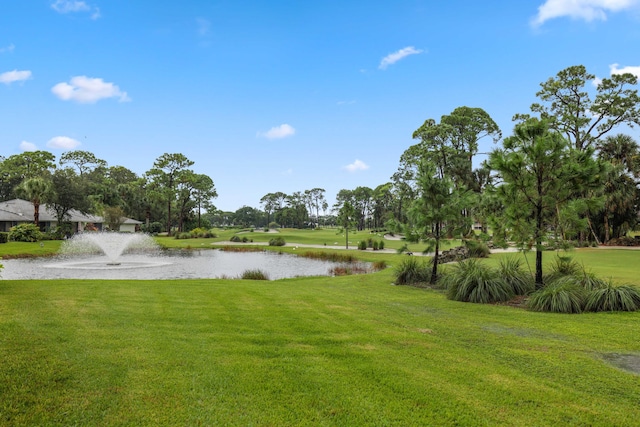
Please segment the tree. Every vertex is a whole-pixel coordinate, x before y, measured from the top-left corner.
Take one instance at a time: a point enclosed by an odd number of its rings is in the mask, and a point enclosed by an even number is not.
[[[605,175],[604,190],[604,207],[602,212],[603,228],[603,238],[605,242],[614,237],[621,237],[637,223],[638,202],[640,195],[638,188],[638,179],[640,175],[640,147],[629,135],[619,134],[614,136],[607,136],[604,140],[597,142],[598,158],[608,163],[610,167]]]
[[[389,182],[378,186],[373,190],[372,199],[373,221],[373,226],[376,228],[380,228],[384,226],[385,222],[391,218],[394,198],[393,189],[393,184]]]
[[[285,203],[288,197],[285,193],[281,192],[274,193],[269,193],[261,198],[260,202],[267,215],[267,226],[270,222],[270,217],[271,213],[276,212],[276,213],[284,208]]]
[[[435,164],[426,159],[418,166],[417,185],[418,197],[412,204],[409,210],[409,216],[419,236],[430,244],[426,251],[434,250],[434,256],[432,260],[432,272],[430,280],[432,284],[436,282],[439,259],[440,244],[442,237],[464,228],[459,226],[464,218],[463,213],[468,203],[468,191],[463,187],[457,187],[448,175],[441,176]]]
[[[16,197],[15,190],[25,179],[38,177],[45,178],[50,175],[55,168],[55,155],[46,151],[34,151],[32,152],[25,152],[20,154],[12,155],[0,162],[0,200],[4,200],[11,199]]]
[[[99,159],[91,152],[79,150],[64,152],[61,156],[59,161],[60,165],[71,164],[75,166],[78,170],[78,172],[81,177],[85,174],[99,167],[107,168],[107,162],[101,159]]]
[[[345,243],[346,249],[349,249],[349,240],[348,235],[349,229],[353,229],[355,222],[356,222],[354,218],[356,211],[349,201],[345,201],[342,205],[339,210],[337,221],[338,225],[344,230],[345,234]]]
[[[198,212],[198,227],[201,228],[201,211],[203,208],[207,210],[215,209],[211,201],[218,196],[213,180],[208,176],[204,174],[197,174],[195,177],[195,182],[193,194]]]
[[[304,194],[298,191],[293,193],[287,197],[286,201],[287,205],[287,216],[292,225],[293,225],[297,228],[304,228],[309,218],[306,202],[306,198]]]
[[[25,180],[18,186],[17,190],[18,194],[24,195],[29,201],[31,201],[34,207],[34,224],[39,227],[39,210],[41,202],[48,196],[51,191],[51,186],[50,182],[42,178],[35,177],[33,178],[29,178]]]
[[[123,220],[124,215],[124,211],[118,206],[112,207],[106,206],[103,212],[104,219],[107,225],[111,231],[119,231]]]
[[[433,119],[426,120],[424,124],[413,133],[413,139],[419,139],[420,143],[406,151],[403,160],[416,167],[425,157],[435,165],[440,177],[448,174],[456,185],[470,187],[473,178],[472,171],[472,161],[478,150],[479,140],[489,136],[495,144],[501,137],[501,132],[499,128],[487,112],[480,108],[474,108],[463,106],[455,109],[452,113],[441,117],[440,123],[436,123]]]
[[[73,209],[77,210],[83,213],[89,213],[91,206],[86,189],[86,184],[71,168],[57,169],[52,176],[52,190],[47,196],[45,201],[55,213],[59,229],[61,228],[64,222],[68,220],[69,211]]]
[[[154,186],[159,195],[164,199],[166,204],[167,224],[167,233],[171,235],[171,206],[175,201],[177,196],[176,191],[176,186],[181,176],[195,163],[182,154],[178,153],[171,154],[165,153],[154,161],[152,169],[147,172],[147,175],[154,184]]]
[[[595,81],[595,76],[587,72],[583,65],[569,67],[557,73],[556,77],[541,83],[541,90],[535,94],[543,103],[533,103],[530,111],[540,114],[540,118],[548,121],[549,127],[563,134],[575,149],[584,150],[593,147],[595,143],[618,125],[625,124],[631,126],[640,124],[640,98],[636,89],[632,89],[638,82],[638,78],[630,73],[614,74],[609,78],[604,78],[597,84],[596,95],[592,100],[585,87],[590,82]],[[515,115],[514,120],[526,120],[529,115]]]
[[[260,211],[252,207],[247,206],[243,206],[234,212],[233,219],[234,224],[239,225],[242,227],[250,227],[257,226],[262,216]]]
[[[570,201],[582,198],[587,191],[597,189],[600,185],[602,165],[594,160],[592,149],[579,150],[571,149],[567,141],[558,133],[549,129],[548,121],[531,118],[515,126],[514,135],[503,140],[503,149],[494,150],[490,155],[489,164],[502,181],[498,191],[505,207],[505,221],[515,239],[522,247],[534,245],[536,249],[536,265],[535,280],[538,285],[542,285],[542,264],[543,244],[556,221],[557,212]]]
[[[305,195],[308,199],[310,207],[309,210],[310,213],[313,212],[312,208],[315,208],[316,213],[315,218],[316,225],[319,225],[319,220],[320,216],[319,211],[321,206],[326,203],[325,196],[325,190],[321,188],[313,188],[313,189],[305,191]]]

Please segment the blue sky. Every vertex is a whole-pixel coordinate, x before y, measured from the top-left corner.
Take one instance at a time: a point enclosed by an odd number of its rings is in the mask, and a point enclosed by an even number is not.
[[[495,119],[506,137],[512,132],[512,115],[527,112],[541,83],[568,66],[582,64],[599,78],[624,70],[640,75],[640,0],[357,1],[159,0],[3,0],[0,21],[0,155],[7,156],[36,148],[50,151],[58,156],[68,150],[86,150],[114,165],[125,166],[140,175],[151,168],[154,160],[164,153],[181,152],[195,162],[194,171],[211,176],[220,195],[214,203],[220,209],[234,211],[243,205],[258,207],[261,196],[278,191],[289,193],[323,187],[331,204],[338,190],[367,186],[372,188],[389,181],[404,150],[414,143],[410,135],[428,118],[438,119],[459,106],[482,107]],[[490,151],[494,144],[485,140],[479,151]]]

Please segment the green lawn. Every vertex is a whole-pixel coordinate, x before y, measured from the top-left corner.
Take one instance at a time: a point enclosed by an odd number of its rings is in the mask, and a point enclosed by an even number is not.
[[[165,247],[172,248],[205,246],[218,242],[227,241],[234,235],[245,237],[256,242],[266,242],[275,237],[282,237],[288,243],[336,246],[345,246],[346,236],[336,228],[326,228],[314,230],[304,229],[306,230],[284,228],[286,229],[277,229],[277,233],[267,233],[260,231],[239,230],[235,229],[214,230],[219,237],[208,239],[187,239],[181,240],[170,237],[157,237],[156,240]],[[357,248],[357,243],[361,240],[367,240],[371,238],[378,241],[384,240],[385,249],[398,249],[407,242],[400,240],[385,240],[382,233],[371,233],[367,230],[357,232],[349,231],[349,248]],[[426,248],[426,244],[408,244],[410,251],[419,253]],[[459,244],[459,240],[454,243]]]
[[[640,376],[609,363],[625,354],[640,357],[640,313],[541,314],[501,305],[478,305],[450,301],[439,291],[394,286],[392,269],[369,275],[328,278],[299,278],[268,282],[233,280],[142,281],[0,281],[0,425],[270,425],[495,425],[518,426],[570,425],[619,426],[640,425]],[[569,254],[601,276],[640,285],[640,251],[583,249]],[[348,251],[365,260],[383,260],[395,266],[407,255]],[[21,254],[11,242],[0,246],[4,253]],[[485,262],[497,263],[500,258],[522,254],[495,254]],[[29,244],[23,251],[41,251],[39,244]],[[554,252],[545,252],[545,264],[553,262]]]
[[[215,280],[164,281],[0,281],[0,425],[523,425],[639,425],[640,377],[612,366],[605,360],[612,354],[640,353],[638,334],[640,313],[561,315],[535,313],[503,306],[466,304],[449,301],[439,292],[390,285],[393,279],[390,270],[370,275],[335,278],[304,278],[267,282]]]

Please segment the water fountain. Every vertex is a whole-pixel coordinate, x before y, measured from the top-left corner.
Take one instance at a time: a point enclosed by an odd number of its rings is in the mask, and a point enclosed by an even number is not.
[[[63,244],[61,251],[61,255],[72,255],[98,253],[103,253],[107,258],[106,266],[118,266],[122,265],[121,256],[125,251],[134,252],[156,252],[160,249],[153,239],[149,235],[138,233],[127,233],[107,232],[97,233],[92,232],[88,233],[77,234]]]

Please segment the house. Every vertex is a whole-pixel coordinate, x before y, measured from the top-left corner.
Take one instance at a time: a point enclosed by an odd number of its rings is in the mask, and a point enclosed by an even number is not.
[[[21,223],[33,223],[34,217],[34,206],[32,202],[20,199],[11,200],[0,202],[0,232],[8,232],[10,228]],[[84,231],[87,225],[100,231],[105,227],[103,218],[99,216],[84,214],[76,210],[70,210],[68,219],[71,224],[74,232]],[[49,231],[57,227],[57,219],[55,215],[55,211],[45,204],[41,204],[39,210],[39,225],[42,231]],[[134,232],[142,222],[128,218],[122,218],[122,222],[119,231],[124,232]]]

